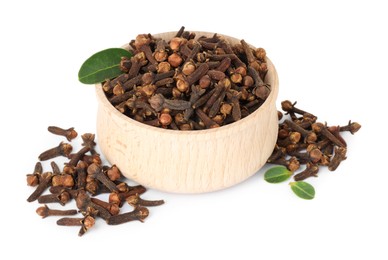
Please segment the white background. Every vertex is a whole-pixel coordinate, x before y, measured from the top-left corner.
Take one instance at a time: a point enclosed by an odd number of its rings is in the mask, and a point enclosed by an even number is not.
[[[190,1],[19,1],[0,2],[1,126],[0,130],[1,190],[0,238],[0,259],[16,259],[25,256],[35,259],[156,259],[351,259],[387,259],[388,216],[387,212],[388,176],[386,161],[386,103],[388,46],[387,35],[387,10],[382,1]],[[217,32],[241,38],[258,47],[264,47],[277,69],[280,80],[280,90],[277,105],[284,99],[297,100],[300,107],[312,112],[331,125],[346,124],[349,119],[360,122],[363,128],[354,136],[347,134],[348,158],[334,173],[322,168],[317,178],[307,180],[316,188],[316,198],[309,202],[295,197],[286,183],[275,185],[266,183],[263,179],[264,169],[243,183],[223,191],[199,195],[185,195],[171,194],[151,190],[145,194],[146,199],[166,199],[165,206],[150,209],[150,216],[143,224],[136,222],[112,227],[99,220],[95,228],[81,238],[77,237],[78,228],[57,227],[54,218],[41,219],[35,213],[38,203],[27,203],[26,199],[34,189],[26,186],[25,175],[31,172],[40,152],[59,143],[61,139],[48,133],[46,129],[48,125],[74,126],[79,133],[95,132],[96,106],[94,87],[79,83],[77,77],[78,70],[83,61],[95,52],[112,47],[119,47],[141,33],[154,33],[178,30],[182,24],[188,29]]]

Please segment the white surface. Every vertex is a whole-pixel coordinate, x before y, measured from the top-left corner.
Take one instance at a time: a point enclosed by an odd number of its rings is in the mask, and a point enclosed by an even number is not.
[[[388,177],[386,163],[385,110],[386,96],[382,91],[387,89],[387,14],[382,1],[322,1],[316,4],[309,1],[264,1],[252,7],[252,1],[221,2],[203,1],[166,1],[157,3],[136,1],[95,1],[88,3],[77,1],[2,1],[0,56],[1,72],[1,169],[2,186],[0,190],[1,207],[0,224],[2,242],[0,253],[0,259],[14,259],[26,256],[35,259],[106,259],[110,258],[153,259],[220,259],[224,258],[247,259],[372,259],[388,259],[386,245],[388,229],[387,219]],[[83,61],[95,52],[106,48],[120,46],[140,33],[154,33],[179,29],[182,24],[189,30],[214,31],[241,38],[255,45],[265,47],[279,74],[280,90],[278,104],[284,99],[297,100],[300,107],[312,112],[331,125],[344,124],[350,119],[360,122],[363,127],[355,136],[345,135],[349,147],[348,160],[341,165],[336,172],[321,170],[318,178],[307,180],[316,187],[316,199],[307,202],[294,196],[286,183],[274,185],[263,182],[263,170],[242,184],[223,191],[200,195],[180,195],[149,191],[145,197],[166,200],[166,205],[150,209],[150,217],[143,223],[133,223],[111,227],[99,220],[95,228],[81,238],[77,237],[78,228],[57,227],[54,218],[41,219],[35,214],[38,203],[27,203],[26,199],[32,191],[25,183],[25,174],[30,173],[40,152],[58,143],[60,139],[45,131],[48,125],[73,126],[81,133],[95,132],[96,102],[93,86],[82,85],[77,79],[78,70]]]

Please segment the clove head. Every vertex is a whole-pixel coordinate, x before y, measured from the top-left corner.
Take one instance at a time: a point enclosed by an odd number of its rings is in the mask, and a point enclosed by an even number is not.
[[[120,197],[118,193],[114,192],[112,192],[111,194],[110,192],[109,199],[109,203],[118,205],[122,204],[121,198]]]
[[[313,149],[309,152],[309,154],[310,158],[313,163],[316,163],[320,161],[323,155],[321,151],[317,148]]]
[[[149,102],[151,106],[154,110],[158,111],[162,110],[164,102],[164,98],[161,94],[157,94],[153,96],[149,99]]]
[[[292,132],[289,134],[289,138],[291,142],[291,143],[295,144],[299,142],[301,138],[301,133],[297,132]]]
[[[187,76],[191,74],[195,71],[196,67],[194,63],[190,61],[188,62],[187,62],[183,65],[182,72],[184,74]]]
[[[120,213],[120,209],[119,205],[115,204],[111,204],[107,210],[108,210],[110,214],[114,216],[119,214]]]
[[[261,99],[264,100],[268,97],[270,93],[270,89],[265,85],[260,85],[262,86],[255,87],[253,91],[256,96]]]
[[[294,104],[290,102],[292,101],[287,100],[283,101],[281,103],[282,110],[286,111],[287,112],[292,111],[294,107]]]
[[[119,192],[124,193],[129,191],[130,189],[130,187],[126,184],[128,183],[123,182],[116,185],[116,186]]]
[[[108,169],[106,173],[108,177],[111,181],[115,181],[120,179],[121,177],[121,173],[119,169],[116,165],[114,165]]]
[[[100,170],[101,172],[101,168],[98,164],[92,163],[94,164],[89,165],[87,169],[87,172],[89,176],[95,176],[97,172],[98,173]]]
[[[266,56],[266,52],[265,49],[261,48],[257,48],[254,52],[254,56],[261,61],[265,61]]]
[[[99,191],[100,187],[98,181],[94,180],[90,180],[92,181],[87,181],[85,188],[86,190],[87,191],[93,195],[94,195]]]
[[[305,139],[305,142],[311,144],[316,142],[317,138],[317,136],[315,132],[309,132]]]
[[[81,220],[81,225],[82,225],[80,230],[78,234],[80,236],[84,235],[87,231],[95,225],[95,218],[93,217],[94,216],[88,215],[84,217],[85,218]]]
[[[361,127],[360,123],[354,122],[349,121],[348,125],[340,127],[340,131],[348,131],[352,134],[356,133]]]
[[[350,124],[350,130],[349,130],[351,134],[353,134],[357,132],[361,127],[361,125],[359,123],[355,122],[354,122]]]
[[[166,113],[162,113],[159,117],[159,121],[162,126],[167,126],[171,124],[172,122],[172,118],[170,114]]]
[[[63,205],[64,205],[69,202],[72,198],[69,192],[65,191],[64,191],[58,195],[58,198],[62,206]]]
[[[225,116],[231,114],[232,111],[232,107],[233,108],[231,104],[227,103],[223,103],[220,108],[220,113]]]
[[[149,210],[147,208],[139,206],[140,207],[137,207],[134,211],[134,213],[136,217],[139,221],[144,222],[144,219],[148,217],[149,213]]]
[[[168,53],[164,50],[159,50],[161,51],[156,51],[154,55],[155,60],[159,62],[162,62],[166,60],[168,56]]]
[[[68,174],[65,174],[61,175],[56,175],[52,177],[52,186],[61,186],[70,188],[74,186],[74,180],[72,176]]]
[[[83,141],[82,145],[85,146],[90,146],[88,145],[94,146],[97,144],[94,142],[95,136],[95,134],[90,133],[86,133],[81,136],[81,137]]]
[[[87,228],[87,230],[94,226],[95,222],[95,219],[91,216],[86,216],[82,222],[86,230]]]
[[[49,217],[49,207],[48,209],[47,205],[43,205],[45,206],[42,206],[38,208],[37,207],[36,213],[43,218],[47,217],[48,215]]]
[[[86,208],[89,205],[90,201],[90,197],[84,190],[80,190],[77,195],[76,200],[76,204],[77,208],[82,210]]]
[[[28,174],[27,177],[27,184],[28,186],[32,186],[33,187],[38,185],[39,183],[39,176],[35,174]]]
[[[182,57],[177,53],[174,53],[167,57],[169,58],[167,59],[170,65],[175,68],[180,66],[180,65],[183,61]]]
[[[64,143],[62,142],[59,146],[60,152],[61,150],[61,155],[66,156],[66,157],[70,154],[72,150],[72,146],[68,143]]]
[[[148,34],[138,34],[133,44],[136,49],[139,49],[141,46],[150,44],[151,40],[151,39]]]
[[[325,127],[323,124],[318,122],[318,123],[311,124],[313,125],[311,126],[313,131],[317,133],[320,133]]]
[[[300,165],[300,164],[297,158],[293,156],[294,157],[292,157],[289,159],[287,168],[291,171],[294,172],[299,169]]]
[[[66,136],[64,137],[66,137],[68,141],[70,141],[74,139],[78,136],[78,133],[73,129],[75,128],[71,128],[66,131]]]
[[[278,138],[280,139],[284,139],[288,137],[290,133],[289,130],[285,129],[283,129],[283,128],[279,130],[278,133]]]
[[[138,194],[134,194],[136,195],[129,196],[126,200],[127,203],[132,206],[136,206],[138,204],[139,200],[139,196]]]
[[[176,51],[178,51],[183,44],[187,43],[187,39],[180,37],[175,37],[171,39],[169,44],[171,49],[171,50]]]

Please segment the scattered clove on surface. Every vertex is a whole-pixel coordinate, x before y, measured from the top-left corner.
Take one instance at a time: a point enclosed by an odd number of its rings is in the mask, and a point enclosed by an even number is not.
[[[76,210],[56,210],[48,208],[48,207],[49,206],[45,205],[41,207],[39,207],[36,211],[36,213],[43,218],[47,217],[48,216],[62,216],[75,215],[79,212]]]
[[[38,156],[39,160],[43,161],[51,159],[59,156],[63,156],[67,157],[71,152],[72,151],[72,147],[70,144],[61,142],[58,146],[55,147],[45,151]]]
[[[32,194],[28,197],[27,201],[31,202],[36,200],[40,203],[45,204],[36,210],[37,214],[43,218],[50,216],[64,216],[82,214],[84,217],[65,217],[58,220],[57,224],[63,226],[81,226],[78,235],[81,236],[94,226],[97,218],[102,218],[108,225],[116,225],[135,220],[143,222],[150,212],[144,207],[161,205],[165,202],[162,200],[153,201],[140,199],[139,195],[147,191],[142,185],[130,186],[123,181],[123,177],[119,168],[115,165],[110,166],[102,164],[100,156],[96,151],[95,134],[87,133],[81,136],[83,141],[81,150],[74,154],[70,154],[72,147],[71,145],[63,142],[58,146],[42,153],[39,157],[40,160],[48,160],[60,156],[65,156],[69,158],[65,164],[62,171],[55,161],[51,161],[52,172],[44,172],[42,163],[40,161],[36,163],[34,170],[31,174],[27,174],[27,185],[36,187]],[[78,210],[70,209],[66,210],[51,209],[46,204],[50,203],[50,205],[56,204],[64,206],[74,198]],[[121,208],[126,200],[136,208],[133,211],[119,214]],[[110,193],[109,201],[105,201],[95,197],[103,193]],[[62,133],[59,127],[49,127],[51,131]],[[44,194],[47,189],[51,192],[48,194]],[[70,128],[69,131],[75,132],[74,128]]]
[[[266,162],[273,164],[285,165],[291,171],[295,172],[300,168],[295,165],[307,165],[303,171],[297,172],[294,176],[295,181],[300,181],[310,177],[317,177],[318,172],[321,167],[327,166],[330,171],[334,171],[346,158],[347,146],[345,141],[341,134],[343,131],[348,131],[352,134],[356,133],[361,127],[359,123],[349,121],[348,125],[342,126],[329,126],[317,121],[317,117],[313,114],[301,109],[294,107],[296,103],[286,100],[280,103],[283,109],[289,117],[279,123],[278,138],[272,154]],[[278,115],[279,120],[282,120],[284,116]]]
[[[54,134],[59,135],[66,137],[67,140],[70,141],[76,138],[78,134],[74,129],[73,127],[69,128],[70,129],[65,129],[55,126],[49,126],[48,129],[48,131]]]

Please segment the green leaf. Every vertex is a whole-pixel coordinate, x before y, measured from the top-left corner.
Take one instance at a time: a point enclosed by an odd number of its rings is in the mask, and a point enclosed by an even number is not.
[[[295,182],[291,182],[290,185],[293,192],[299,197],[303,199],[309,200],[313,199],[315,195],[315,191],[314,187],[310,184],[306,182],[302,181],[299,181]]]
[[[130,58],[132,55],[132,53],[124,49],[120,48],[111,48],[96,53],[86,60],[82,65],[79,71],[78,76],[80,82],[87,84],[92,84],[99,83],[104,81],[115,77],[123,73],[119,68],[121,59],[121,57],[126,57]]]
[[[272,183],[279,183],[285,181],[290,178],[293,174],[293,172],[289,171],[286,167],[282,166],[275,166],[266,171],[264,175],[264,178],[267,182]]]

